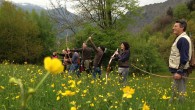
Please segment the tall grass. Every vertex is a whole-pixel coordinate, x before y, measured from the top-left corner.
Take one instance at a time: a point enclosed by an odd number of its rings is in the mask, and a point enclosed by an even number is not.
[[[49,75],[47,78],[36,92],[29,101],[26,109],[33,110],[70,110],[72,106],[79,110],[108,110],[113,109],[118,110],[141,110],[145,102],[149,106],[151,110],[195,110],[195,86],[194,88],[195,82],[194,80],[188,80],[187,87],[187,94],[185,102],[181,103],[177,102],[169,103],[168,99],[163,99],[163,96],[170,97],[171,95],[171,86],[172,78],[164,78],[146,75],[140,76],[129,75],[127,84],[119,84],[119,77],[115,70],[109,74],[108,84],[106,84],[105,76],[105,72],[103,72],[101,80],[98,79],[94,80],[91,75],[87,75],[83,72],[81,78],[77,78],[75,74],[68,75],[67,73],[64,73],[56,75]],[[27,92],[29,87],[35,87],[43,77],[47,73],[42,66],[30,65],[22,65],[4,64],[0,64],[0,110],[14,110],[21,109],[21,93],[20,89],[18,85],[9,83],[10,77],[14,77],[21,80],[24,87],[25,97],[27,96]],[[129,86],[136,90],[132,98],[123,98],[123,93],[122,88],[125,86]],[[68,90],[76,93],[71,96],[63,94]],[[170,73],[160,73],[166,75],[170,75]],[[195,75],[193,74],[189,77],[194,77]]]

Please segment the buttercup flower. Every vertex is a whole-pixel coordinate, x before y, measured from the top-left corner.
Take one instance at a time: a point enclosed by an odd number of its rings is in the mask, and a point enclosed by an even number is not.
[[[124,89],[123,87],[123,93],[124,91],[123,97],[130,98],[132,98],[132,94],[134,94],[135,90],[136,89],[133,89],[128,86],[127,85]]]
[[[142,110],[150,110],[150,108],[145,102],[142,108]]]
[[[164,96],[163,94],[162,99],[166,99],[164,100],[169,99],[171,98],[169,96],[168,98],[165,94]]]
[[[75,95],[75,92],[69,91],[71,90],[67,90],[63,93],[61,93],[63,97],[64,96],[71,96]]]
[[[61,61],[60,60],[56,58],[52,59],[50,57],[46,57],[44,60],[44,66],[47,71],[53,74],[57,74],[63,72],[64,68],[64,66],[63,66]]]
[[[71,107],[71,110],[77,110],[76,107]]]

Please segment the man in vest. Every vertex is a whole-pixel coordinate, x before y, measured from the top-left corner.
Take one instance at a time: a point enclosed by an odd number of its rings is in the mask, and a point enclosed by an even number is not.
[[[191,58],[191,49],[192,51],[191,41],[189,37],[186,33],[185,30],[186,32],[187,25],[186,21],[182,20],[178,20],[180,21],[176,21],[173,27],[173,32],[176,36],[176,38],[173,44],[172,43],[171,52],[169,58],[169,69],[170,71],[173,75],[173,83],[172,87],[173,93],[171,98],[170,101],[171,102],[174,100],[172,99],[176,99],[178,95],[178,97],[179,101],[183,102],[186,94],[186,84],[187,70],[189,67],[189,61]]]

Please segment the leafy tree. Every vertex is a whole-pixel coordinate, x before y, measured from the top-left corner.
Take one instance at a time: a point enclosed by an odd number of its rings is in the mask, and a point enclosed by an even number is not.
[[[40,41],[37,35],[39,32],[37,25],[34,22],[30,21],[26,18],[26,14],[21,10],[17,10],[15,6],[12,4],[8,2],[3,2],[0,9],[0,31],[1,35],[0,36],[2,40],[1,39],[1,43],[4,45],[1,45],[1,55],[0,55],[2,59],[8,59],[12,61],[21,62],[27,61],[31,60],[31,61],[39,56],[42,50],[42,46],[40,45]]]
[[[122,30],[121,26],[123,29],[127,26],[128,22],[132,21],[132,18],[136,15],[138,15],[138,12],[139,8],[137,0],[95,0],[73,0],[72,2],[76,3],[75,4],[73,7],[76,11],[80,18],[74,21],[79,21],[76,23],[82,24],[87,22],[93,24],[93,26],[97,26],[101,29],[105,30],[114,29],[118,29]],[[58,0],[56,0],[58,4],[58,6],[53,8],[59,13],[62,13],[60,18],[67,18],[65,17],[69,16],[64,14],[61,6],[62,6]],[[67,24],[72,27],[74,26],[70,23]],[[64,22],[67,22],[67,19],[64,19]],[[53,3],[51,2],[51,4],[55,4]],[[55,16],[54,14],[52,17]],[[67,1],[65,0],[64,0],[65,2]]]
[[[4,2],[1,4],[0,11],[0,43],[2,44],[0,47],[0,59],[2,60],[6,59],[20,63],[22,63],[25,61],[27,61],[31,63],[35,63],[37,61],[36,60],[40,59],[42,55],[45,55],[43,50],[49,50],[50,45],[49,43],[53,44],[54,40],[53,31],[51,31],[52,26],[47,19],[48,18],[44,18],[44,15],[40,17],[39,22],[37,18],[36,21],[31,17],[29,13],[17,8],[12,4],[9,2]],[[34,13],[32,13],[32,15],[37,15]],[[36,17],[39,18],[39,16]]]
[[[189,16],[190,12],[186,4],[180,4],[174,8],[173,14],[176,19],[181,19],[190,17]]]
[[[51,51],[56,50],[56,39],[55,34],[56,36],[56,31],[54,27],[53,28],[54,24],[45,11],[41,11],[40,14],[38,14],[33,10],[31,14],[27,16],[31,17],[28,19],[32,19],[35,23],[36,22],[37,25],[39,30],[38,38],[40,38],[41,44],[43,47],[42,56],[47,56],[45,55],[51,54]]]

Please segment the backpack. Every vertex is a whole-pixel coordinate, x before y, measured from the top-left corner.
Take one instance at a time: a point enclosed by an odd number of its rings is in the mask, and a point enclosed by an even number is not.
[[[192,49],[192,53],[191,58],[189,62],[190,67],[188,69],[188,74],[192,73],[192,72],[195,68],[195,59],[194,46],[194,40],[191,38],[190,37],[191,41]]]

